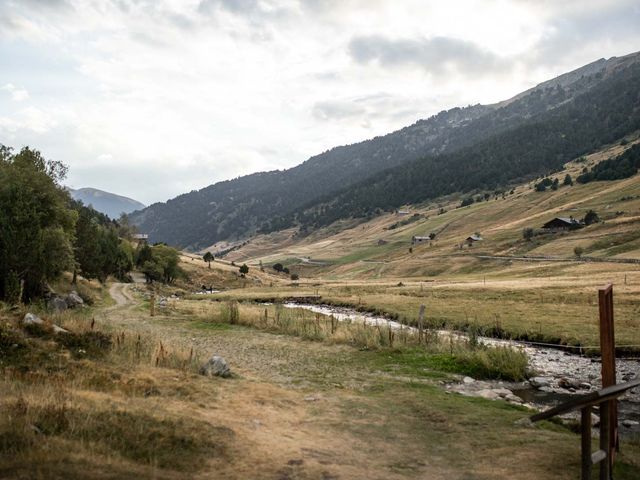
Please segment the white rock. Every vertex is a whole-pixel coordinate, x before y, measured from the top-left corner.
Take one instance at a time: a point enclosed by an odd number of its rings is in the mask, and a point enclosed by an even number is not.
[[[40,325],[44,323],[44,322],[41,318],[36,315],[32,313],[27,313],[23,319],[22,323],[25,325],[31,325],[36,324]]]
[[[69,333],[69,331],[57,325],[53,325],[53,330],[55,334],[64,334]]]
[[[466,384],[471,384],[475,382],[475,380],[473,378],[466,376],[463,379],[463,383]]]

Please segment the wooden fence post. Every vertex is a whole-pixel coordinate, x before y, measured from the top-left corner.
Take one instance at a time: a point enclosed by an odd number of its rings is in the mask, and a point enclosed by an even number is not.
[[[155,291],[152,291],[150,295],[150,315],[152,318],[155,314]]]
[[[613,285],[609,284],[599,289],[600,342],[602,373],[602,386],[605,388],[616,384],[616,373],[614,323],[613,296]],[[608,408],[603,408],[601,413],[601,422],[605,422],[609,426],[608,430],[607,460],[610,466],[609,472],[615,459],[615,451],[619,448],[618,437],[617,402],[613,400],[609,402]],[[603,413],[609,417],[606,419],[602,418]]]
[[[419,341],[420,345],[422,343],[423,335],[425,308],[425,306],[423,303],[420,307],[419,311],[418,322],[419,337]]]

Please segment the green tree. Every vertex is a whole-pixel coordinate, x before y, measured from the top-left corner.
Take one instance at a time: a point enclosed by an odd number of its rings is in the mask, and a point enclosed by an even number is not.
[[[583,219],[584,224],[586,225],[590,225],[596,223],[600,221],[598,214],[593,210],[588,210],[585,215]]]
[[[528,227],[523,229],[523,238],[528,241],[529,241],[533,238],[534,234],[534,232],[533,228]]]
[[[249,271],[249,267],[245,264],[244,264],[239,267],[239,271],[242,275],[246,275]]]
[[[208,267],[211,268],[211,262],[214,261],[214,255],[210,252],[208,251],[204,254],[203,259],[204,261],[208,263]]]
[[[284,268],[282,264],[280,263],[276,263],[273,265],[273,269],[277,272],[282,272]]]
[[[77,213],[69,207],[70,199],[68,194],[59,183],[66,176],[67,168],[62,163],[46,160],[38,151],[25,147],[16,154],[10,148],[0,145],[0,299],[5,299],[8,295],[23,301],[28,301],[42,295],[46,282],[54,279],[63,271],[73,267],[73,255],[72,244]]]
[[[573,180],[570,174],[566,174],[566,175],[564,178],[563,185],[566,186],[572,186],[573,184]]]

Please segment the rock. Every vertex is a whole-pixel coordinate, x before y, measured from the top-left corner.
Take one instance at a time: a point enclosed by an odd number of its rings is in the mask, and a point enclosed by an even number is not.
[[[56,312],[60,312],[66,310],[68,306],[65,298],[56,295],[51,297],[47,303],[47,307],[51,310]]]
[[[27,313],[23,319],[22,323],[24,324],[22,325],[31,325],[36,324],[40,325],[44,324],[44,322],[41,318],[36,315],[32,313]]]
[[[589,390],[593,387],[592,386],[590,383],[586,382],[583,382],[579,384],[579,387],[580,389]]]
[[[210,377],[217,376],[227,378],[231,376],[231,372],[229,367],[225,359],[219,356],[212,356],[207,362],[202,365],[199,371],[200,374]]]
[[[466,376],[462,380],[464,384],[471,384],[475,382],[475,380],[473,378]]]
[[[504,388],[495,388],[497,389],[493,389],[493,392],[497,394],[498,396],[502,398],[506,398],[507,396],[512,395],[512,394],[511,390]]]
[[[549,387],[552,381],[552,378],[548,377],[534,377],[529,380],[530,384],[535,388]]]
[[[523,418],[518,420],[514,422],[514,426],[515,425],[528,428],[534,428],[534,424],[531,421],[529,417],[525,417]]]
[[[504,397],[507,401],[512,403],[521,404],[523,403],[523,400],[519,397],[513,393]]]
[[[580,380],[563,377],[558,382],[558,386],[562,388],[570,390],[580,388],[580,386],[582,382]]]
[[[69,331],[57,325],[53,325],[53,332],[56,334],[68,334],[69,332]]]
[[[312,396],[308,396],[304,397],[304,400],[308,402],[314,402],[319,400],[319,397],[318,397],[311,395]]]
[[[640,422],[634,420],[628,419],[622,421],[622,425],[628,428],[632,428],[632,427],[640,425]]]
[[[75,307],[83,305],[84,303],[83,299],[79,296],[77,292],[73,291],[72,292],[65,296],[65,298],[64,298],[68,308],[75,308]]]
[[[491,400],[498,400],[500,397],[498,393],[497,394],[494,390],[486,389],[476,391],[474,395],[483,398]]]

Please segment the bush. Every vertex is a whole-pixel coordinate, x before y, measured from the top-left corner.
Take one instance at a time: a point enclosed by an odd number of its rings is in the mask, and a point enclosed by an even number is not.
[[[574,249],[574,253],[576,257],[580,258],[582,255],[584,251],[584,249],[580,246],[576,246]]]
[[[533,238],[534,234],[534,229],[529,227],[524,229],[522,234],[524,239],[528,241],[529,241]]]
[[[292,273],[290,277],[292,281],[296,281],[299,280],[299,275],[296,273]]]

